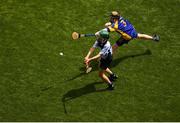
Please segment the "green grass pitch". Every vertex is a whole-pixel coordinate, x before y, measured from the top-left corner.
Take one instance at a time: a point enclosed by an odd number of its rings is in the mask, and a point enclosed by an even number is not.
[[[180,31],[180,23],[179,10],[180,0],[0,0],[0,121],[180,121]],[[112,10],[120,10],[122,15],[132,23],[138,32],[150,34],[158,33],[161,37],[161,41],[158,43],[150,41],[135,40],[119,48],[115,55],[111,68],[119,77],[116,83],[116,87],[114,91],[96,91],[96,89],[106,88],[106,84],[100,84],[101,80],[98,76],[97,62],[93,62],[94,71],[89,74],[84,74],[84,66],[83,61],[86,54],[94,42],[96,38],[82,38],[75,42],[71,38],[71,33],[75,31],[83,33],[92,33],[104,28],[104,24],[109,20],[108,15]],[[111,33],[111,44],[114,44],[118,37],[116,33]],[[62,56],[58,55],[61,51],[65,54]]]

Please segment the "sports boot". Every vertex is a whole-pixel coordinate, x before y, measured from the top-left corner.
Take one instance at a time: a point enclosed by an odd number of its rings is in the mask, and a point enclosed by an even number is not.
[[[119,77],[113,73],[113,74],[108,77],[110,81],[114,81]]]
[[[155,34],[154,36],[153,34],[153,40],[157,42],[159,42],[160,38],[160,36],[159,36]]]

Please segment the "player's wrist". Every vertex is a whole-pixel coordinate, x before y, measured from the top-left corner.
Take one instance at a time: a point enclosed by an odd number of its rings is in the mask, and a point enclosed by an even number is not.
[[[88,55],[85,57],[86,61],[89,57],[89,55]]]

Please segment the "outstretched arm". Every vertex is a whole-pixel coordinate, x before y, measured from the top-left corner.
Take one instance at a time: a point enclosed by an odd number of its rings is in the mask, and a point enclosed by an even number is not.
[[[86,63],[88,63],[93,60],[100,58],[101,54],[100,56],[100,53],[95,56],[86,60]]]
[[[96,49],[93,47],[91,48],[90,49],[88,53],[85,58],[85,60],[89,59],[89,58],[94,51]]]
[[[84,60],[85,66],[86,64],[86,69],[89,68],[89,62],[86,62],[94,51],[96,49],[93,47],[91,48],[90,49]]]

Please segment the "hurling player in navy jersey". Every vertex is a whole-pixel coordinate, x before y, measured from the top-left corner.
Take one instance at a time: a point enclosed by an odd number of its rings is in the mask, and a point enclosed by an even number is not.
[[[126,44],[133,39],[137,39],[152,40],[158,42],[160,39],[161,38],[157,35],[156,34],[152,36],[146,34],[142,34],[137,32],[136,31],[134,27],[129,21],[125,19],[116,11],[112,11],[111,14],[110,18],[110,22],[109,22],[105,24],[106,28],[107,31],[110,32],[116,32],[120,34],[120,37],[112,47],[113,49],[113,53],[119,46],[123,46],[121,45]]]

